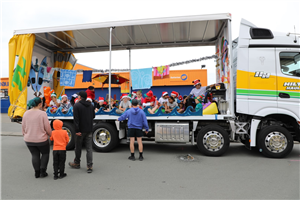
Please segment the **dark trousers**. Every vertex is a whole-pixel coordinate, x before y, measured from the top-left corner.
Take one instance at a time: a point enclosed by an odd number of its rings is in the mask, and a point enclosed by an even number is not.
[[[75,135],[75,157],[74,161],[76,164],[80,164],[80,161],[82,149],[82,145],[84,142],[86,149],[87,153],[86,154],[87,165],[88,167],[92,167],[93,164],[92,159],[93,161],[92,150],[92,133],[80,133],[83,135],[79,136]]]
[[[66,154],[66,150],[53,150],[53,164],[54,172],[54,176],[58,176],[58,169],[61,177],[62,176],[63,176],[65,168]]]
[[[50,147],[49,143],[45,144],[47,145],[39,146],[27,146],[32,156],[32,164],[35,171],[42,169],[47,169],[47,167],[49,159]]]

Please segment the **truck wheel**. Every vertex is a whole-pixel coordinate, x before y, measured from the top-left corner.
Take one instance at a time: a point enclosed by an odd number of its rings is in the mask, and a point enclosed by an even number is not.
[[[205,155],[210,156],[220,156],[225,153],[229,146],[229,137],[227,132],[221,127],[217,125],[207,125],[200,130],[197,137],[197,145],[200,151],[204,153]]]
[[[112,124],[106,123],[97,123],[93,128],[93,147],[96,151],[103,152],[108,152],[115,148],[118,144],[118,140],[119,140],[116,128],[111,125]]]
[[[64,121],[63,124],[63,125],[62,129],[67,131],[69,138],[69,142],[66,147],[66,150],[73,150],[75,147],[75,129],[73,123]]]
[[[259,133],[258,141],[257,142],[259,150],[263,155],[268,157],[275,158],[280,158],[284,157],[290,153],[293,148],[294,143],[293,142],[293,138],[292,136],[286,128],[279,126],[270,126],[262,129]]]

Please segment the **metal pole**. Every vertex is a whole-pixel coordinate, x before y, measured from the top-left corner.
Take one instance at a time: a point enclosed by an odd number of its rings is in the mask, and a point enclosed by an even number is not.
[[[233,80],[233,73],[234,75],[233,69],[234,71],[232,63],[233,62],[232,57],[232,37],[231,32],[232,34],[231,20],[228,20],[227,30],[229,45],[228,51],[229,57],[229,66],[228,66],[230,69],[230,88],[231,91],[230,96],[230,104],[229,109],[230,107],[230,112],[231,116],[235,117],[234,105],[235,89],[236,89]]]
[[[129,94],[131,94],[131,50],[129,47]]]
[[[109,102],[108,100],[109,105],[109,109],[111,109],[111,45],[112,31],[113,27],[111,27],[110,30],[109,46]]]

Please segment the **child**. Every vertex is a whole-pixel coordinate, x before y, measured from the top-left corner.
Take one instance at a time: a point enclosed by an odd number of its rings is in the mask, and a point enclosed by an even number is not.
[[[52,134],[50,138],[51,141],[54,141],[53,148],[53,158],[54,176],[54,180],[56,180],[59,178],[61,179],[68,175],[65,173],[64,172],[65,168],[66,154],[66,147],[69,141],[69,137],[67,131],[62,129],[63,123],[61,120],[54,120],[53,125],[54,131],[52,131]],[[58,172],[60,175],[58,178]],[[59,172],[58,171],[59,168]]]
[[[97,102],[95,99],[95,94],[94,87],[93,86],[89,86],[87,90],[86,89],[87,97],[91,98],[92,102],[91,102],[94,106],[94,102],[98,103]]]
[[[175,102],[179,104],[180,102],[179,98],[178,100],[179,96],[179,93],[175,91],[172,91],[171,94],[172,97],[174,98]]]
[[[127,94],[123,94],[121,97],[121,101],[119,107],[120,113],[123,113],[127,108],[131,108],[131,104],[130,99],[131,99]]]
[[[52,99],[50,102],[50,107],[57,106],[55,107],[60,107],[60,100],[55,97],[57,96],[56,93],[52,93],[51,95],[51,99]]]
[[[149,109],[148,107],[148,111],[150,114],[154,114],[156,110],[157,110],[159,106],[157,105],[156,104],[156,98],[154,96],[152,91],[151,90],[149,91],[145,94],[145,97],[143,103],[143,107],[151,106],[150,107]]]
[[[200,110],[198,109],[202,109],[202,103],[204,99],[204,95],[199,95],[201,96],[198,96],[194,98],[195,100],[196,105],[195,109],[192,109],[193,112],[196,112]]]
[[[171,96],[170,96],[167,103],[167,107],[165,108],[165,112],[168,113],[172,111],[176,106],[178,106],[177,102],[175,102],[175,99]]]
[[[138,103],[138,105],[141,109],[142,105],[142,102],[143,104],[144,98],[142,96],[142,92],[141,91],[137,91],[136,94],[136,98],[134,99],[137,99]]]
[[[65,113],[67,113],[71,106],[70,101],[69,103],[67,95],[63,94],[65,95],[62,95],[62,101],[60,105],[61,109],[62,107],[62,112]]]
[[[98,102],[95,106],[95,112],[99,112],[98,111],[102,106],[103,110],[105,107],[104,102],[104,98],[103,97],[99,97],[98,100]]]
[[[108,102],[104,109],[105,112],[109,112],[114,108],[116,107],[116,103],[114,99],[112,97],[111,100],[111,110],[109,109],[109,105],[107,104],[109,104]]]
[[[179,108],[177,110],[178,113],[183,113],[185,110],[183,102],[180,102],[179,104]]]

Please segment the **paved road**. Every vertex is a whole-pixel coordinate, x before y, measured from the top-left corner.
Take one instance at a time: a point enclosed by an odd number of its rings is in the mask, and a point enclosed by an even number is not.
[[[48,169],[49,177],[42,179],[35,179],[30,154],[21,137],[10,135],[21,135],[21,125],[10,123],[6,116],[1,115],[2,136],[0,137],[2,154],[1,161],[1,179],[2,199],[299,199],[300,144],[296,144],[290,155],[283,159],[269,159],[264,157],[256,151],[250,151],[240,144],[232,143],[226,154],[221,157],[208,157],[201,155],[196,146],[156,144],[149,142],[145,144],[145,161],[131,161],[127,159],[129,152],[127,145],[121,144],[115,151],[108,153],[94,153],[94,171],[91,175],[86,173],[85,162],[85,152],[83,153],[81,169],[71,169],[66,165],[67,178],[60,180],[53,180],[52,153],[49,160]],[[190,154],[195,157],[195,161],[189,162],[180,160],[180,156]],[[67,162],[74,159],[74,151],[67,151]]]
[[[195,146],[154,144],[150,143],[145,144],[145,161],[128,161],[129,152],[126,144],[120,145],[115,151],[108,153],[94,153],[94,170],[93,174],[87,174],[85,166],[86,160],[83,155],[81,169],[71,169],[66,165],[67,178],[60,180],[53,180],[52,156],[51,154],[48,169],[49,177],[42,179],[35,179],[30,159],[30,154],[21,137],[11,136],[1,136],[2,144],[2,157],[1,161],[2,175],[2,199],[9,199],[167,199],[244,199],[248,198],[255,199],[299,199],[299,145],[296,145],[292,152],[286,159],[269,159],[262,156],[257,152],[247,150],[242,145],[232,144],[225,156],[219,157],[206,157],[201,155]],[[196,160],[192,162],[182,161],[178,157],[188,154],[194,155]],[[67,161],[71,161],[74,157],[74,151],[67,151]]]

